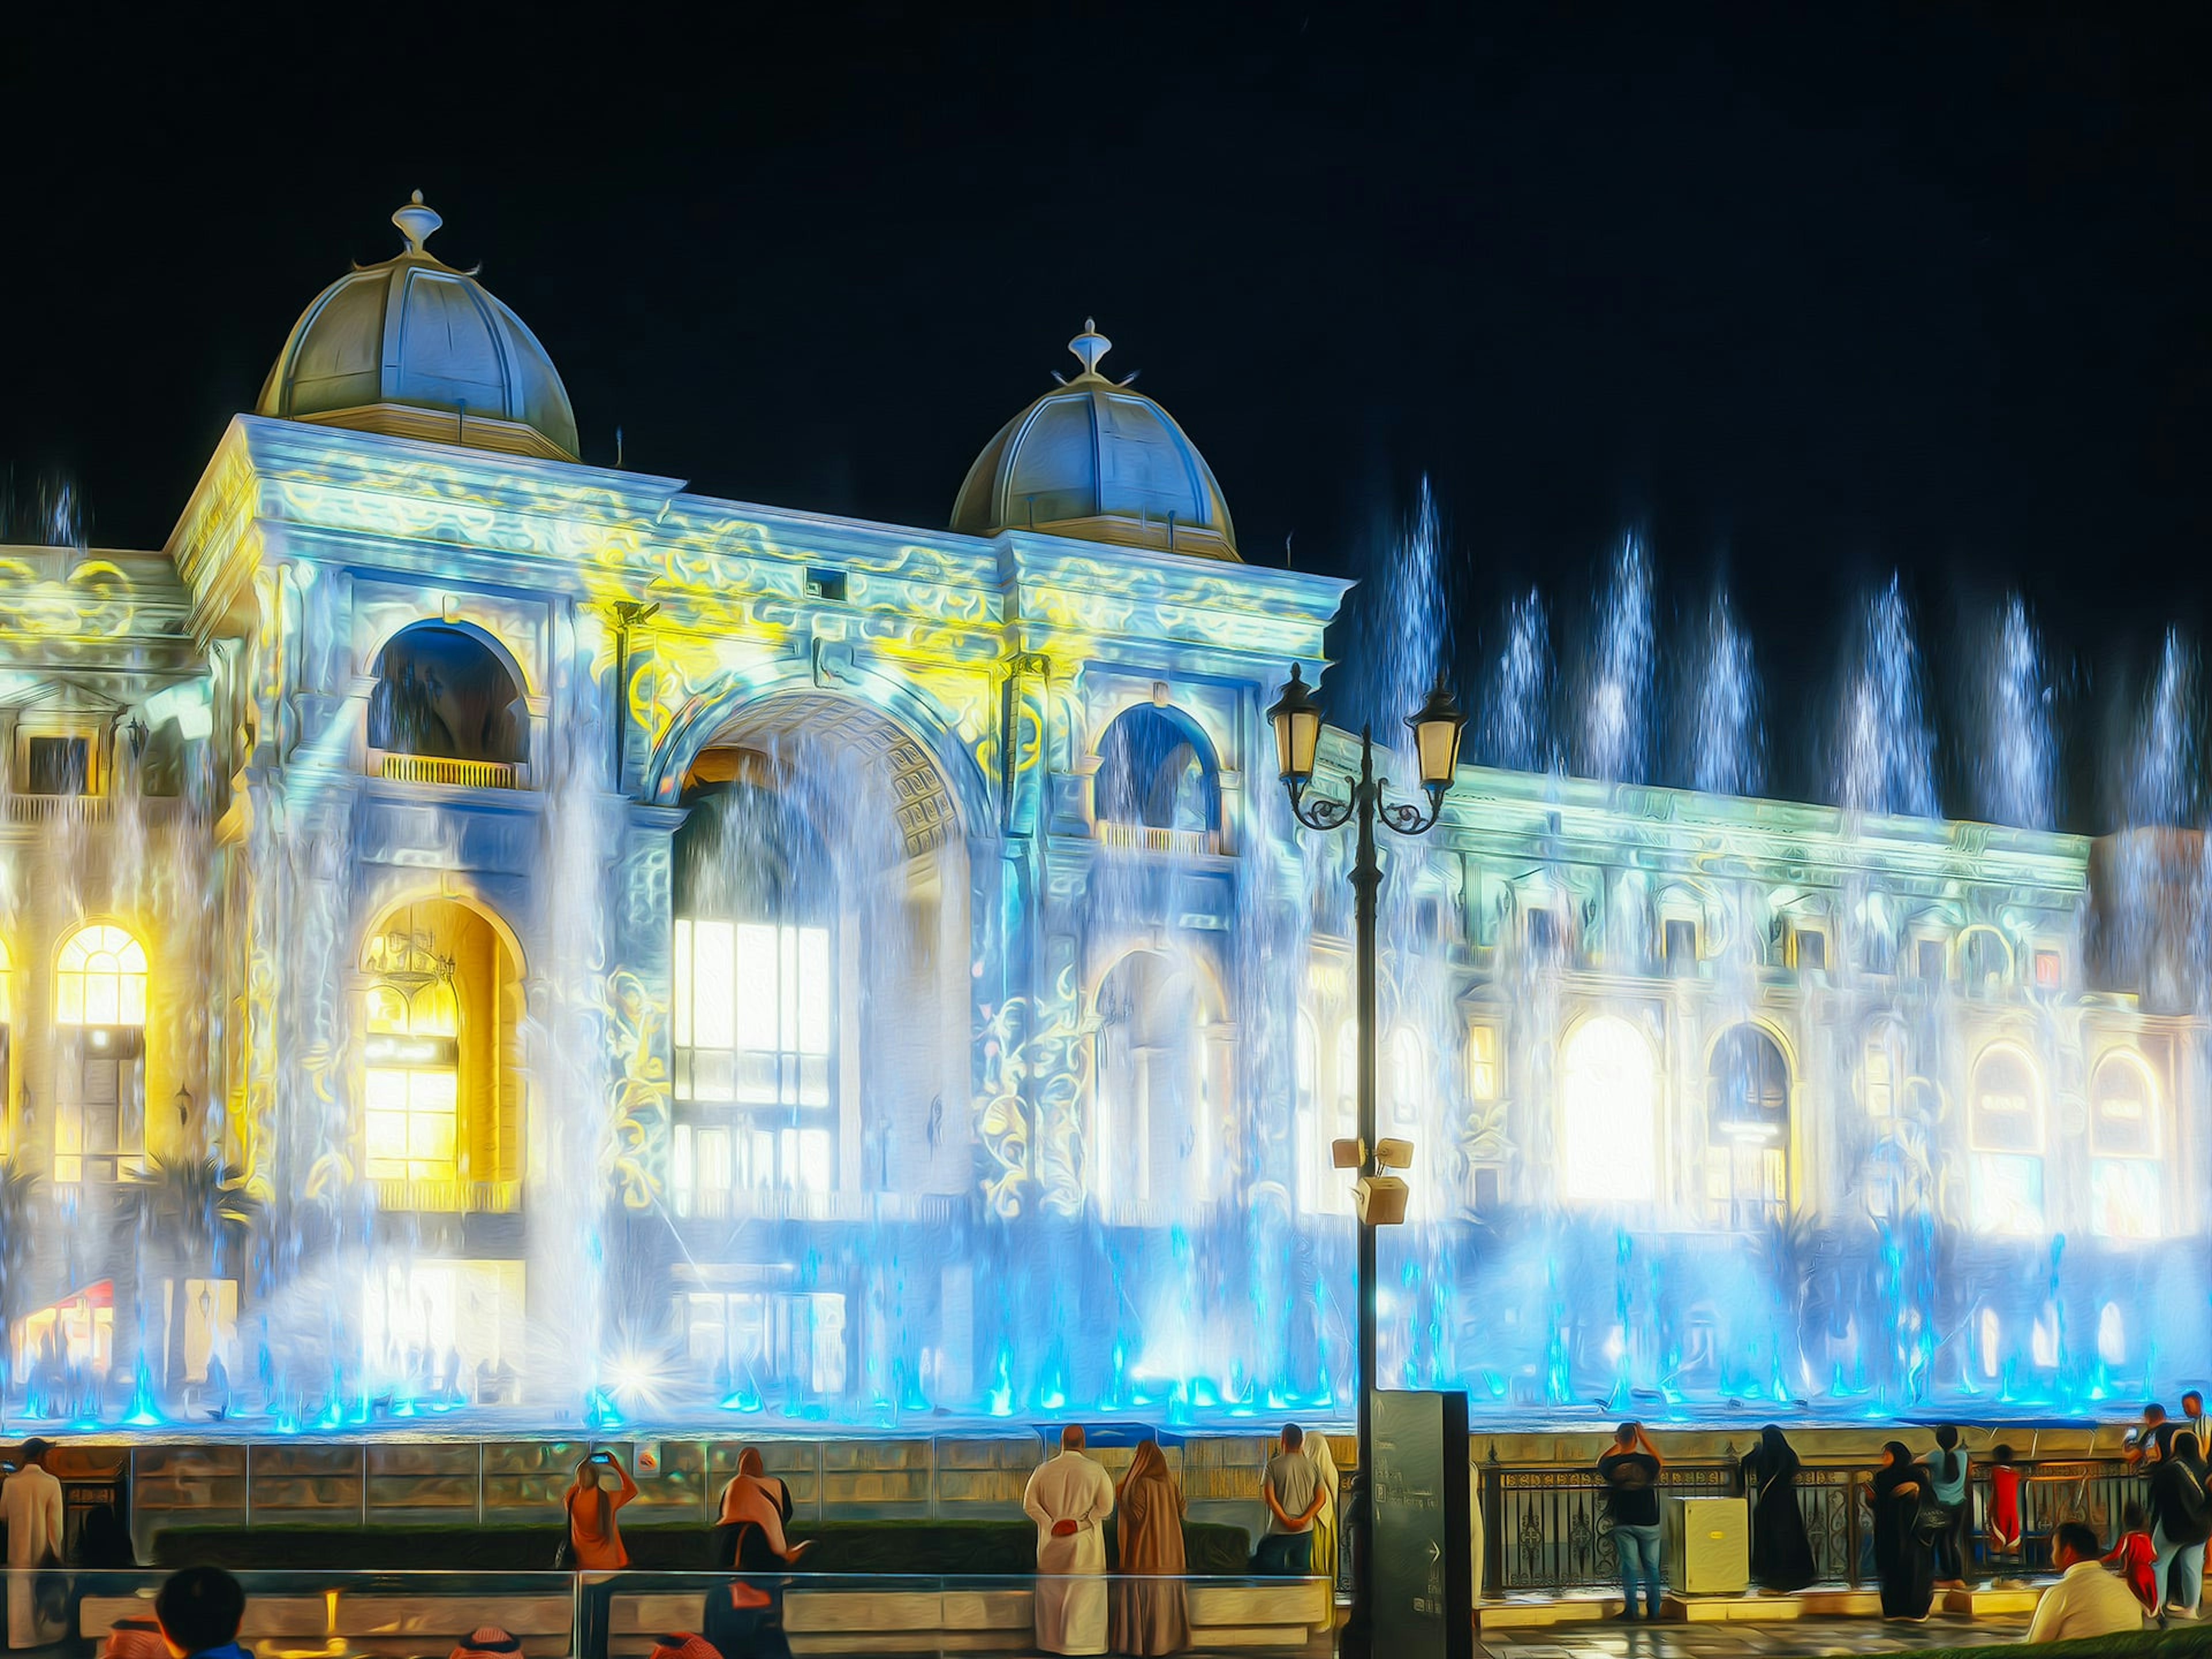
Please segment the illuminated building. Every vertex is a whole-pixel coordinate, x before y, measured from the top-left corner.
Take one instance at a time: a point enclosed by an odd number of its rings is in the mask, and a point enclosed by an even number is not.
[[[1288,834],[1262,711],[1292,659],[1318,668],[1345,583],[1242,563],[1218,483],[1160,405],[1098,372],[1107,341],[1086,327],[1075,375],[1014,417],[980,455],[942,532],[841,520],[690,495],[679,481],[586,465],[552,361],[511,312],[423,249],[437,218],[418,203],[398,212],[406,252],[340,279],[300,319],[252,414],[233,422],[161,555],[17,548],[0,568],[5,750],[9,1401],[34,1417],[348,1423],[436,1408],[694,1420],[718,1407],[866,1428],[925,1410],[964,1418],[1118,1410],[1197,1423],[1345,1400],[1349,1218],[1326,1153],[1351,1114],[1340,884]],[[2046,1407],[2122,1387],[2203,1358],[2204,1022],[2189,994],[2136,995],[2171,951],[2094,927],[2091,872],[2150,855],[2072,837],[1467,768],[1431,846],[1398,872],[1382,1109],[1418,1146],[1413,1221],[1385,1252],[1387,1380],[1464,1382],[1498,1412],[1650,1390],[1689,1405],[1779,1395],[1822,1408],[1976,1394]]]

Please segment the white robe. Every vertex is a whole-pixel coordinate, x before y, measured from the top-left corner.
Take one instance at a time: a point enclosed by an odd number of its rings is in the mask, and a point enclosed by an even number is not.
[[[1077,1452],[1065,1451],[1042,1465],[1031,1476],[1024,1494],[1024,1509],[1038,1527],[1035,1620],[1037,1644],[1043,1651],[1064,1655],[1103,1655],[1107,1649],[1109,1597],[1105,1583],[1106,1553],[1103,1526],[1114,1507],[1114,1486],[1103,1468]],[[1066,1537],[1053,1536],[1053,1525],[1066,1519],[1077,1522],[1077,1531]],[[1081,1576],[1101,1577],[1101,1583],[1078,1582]]]
[[[62,1484],[45,1469],[32,1466],[9,1475],[0,1487],[0,1522],[4,1522],[8,1542],[6,1565],[12,1569],[31,1569],[59,1560],[64,1543],[64,1509]],[[55,1642],[64,1632],[37,1618],[33,1594],[36,1577],[28,1571],[9,1572],[8,1587],[9,1646],[25,1647]]]

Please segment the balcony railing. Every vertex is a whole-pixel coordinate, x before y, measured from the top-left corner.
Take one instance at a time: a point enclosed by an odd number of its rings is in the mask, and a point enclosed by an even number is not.
[[[514,763],[457,759],[371,750],[371,773],[387,781],[484,788],[514,789],[526,787],[525,769]]]
[[[113,823],[118,816],[118,799],[112,796],[84,794],[60,795],[9,793],[5,798],[6,817],[12,823],[41,824],[103,824]],[[184,810],[181,799],[167,796],[140,797],[131,799],[128,810],[146,823],[166,823],[174,821]]]
[[[391,1212],[504,1214],[519,1211],[521,1202],[521,1184],[514,1181],[411,1180],[380,1178],[371,1181],[379,1210]]]
[[[1101,819],[1096,827],[1100,842],[1117,848],[1185,856],[1210,855],[1218,851],[1218,836],[1212,830],[1160,828]]]

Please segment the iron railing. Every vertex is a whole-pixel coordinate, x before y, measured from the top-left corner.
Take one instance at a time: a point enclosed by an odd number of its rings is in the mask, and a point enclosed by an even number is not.
[[[1488,1596],[1594,1589],[1619,1584],[1619,1565],[1601,1482],[1589,1466],[1510,1466],[1494,1462],[1480,1466],[1479,1491],[1484,1531],[1484,1594]],[[2106,1540],[2114,1536],[2126,1501],[2144,1499],[2146,1482],[2139,1472],[2116,1460],[2076,1460],[2021,1465],[2021,1548],[2018,1558],[1990,1559],[1985,1547],[1990,1496],[1987,1466],[1976,1463],[1970,1483],[1975,1564],[1979,1575],[2047,1570],[2050,1534],[2063,1522],[2082,1520]],[[1796,1492],[1820,1582],[1856,1587],[1873,1579],[1870,1463],[1805,1466],[1796,1477]],[[1668,1464],[1661,1480],[1662,1498],[1742,1497],[1741,1467],[1733,1462],[1683,1462]]]

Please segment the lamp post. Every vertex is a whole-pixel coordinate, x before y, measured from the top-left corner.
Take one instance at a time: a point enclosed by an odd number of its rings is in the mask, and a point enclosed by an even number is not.
[[[1358,1253],[1357,1471],[1352,1526],[1353,1601],[1340,1651],[1356,1659],[1369,1659],[1374,1642],[1374,1457],[1371,1398],[1377,1376],[1376,1229],[1403,1221],[1407,1188],[1389,1169],[1408,1166],[1412,1150],[1404,1141],[1379,1141],[1376,1123],[1376,900],[1383,879],[1376,854],[1376,823],[1410,838],[1434,827],[1454,774],[1464,719],[1441,678],[1421,708],[1405,722],[1414,732],[1417,764],[1427,805],[1389,802],[1383,793],[1389,781],[1376,775],[1370,727],[1361,732],[1359,772],[1344,800],[1306,795],[1315,779],[1322,713],[1294,663],[1290,678],[1268,714],[1277,741],[1279,775],[1298,823],[1324,833],[1352,823],[1356,829],[1356,858],[1349,878],[1355,895],[1356,1031],[1358,1046],[1357,1139],[1334,1146],[1335,1165],[1356,1170]]]

